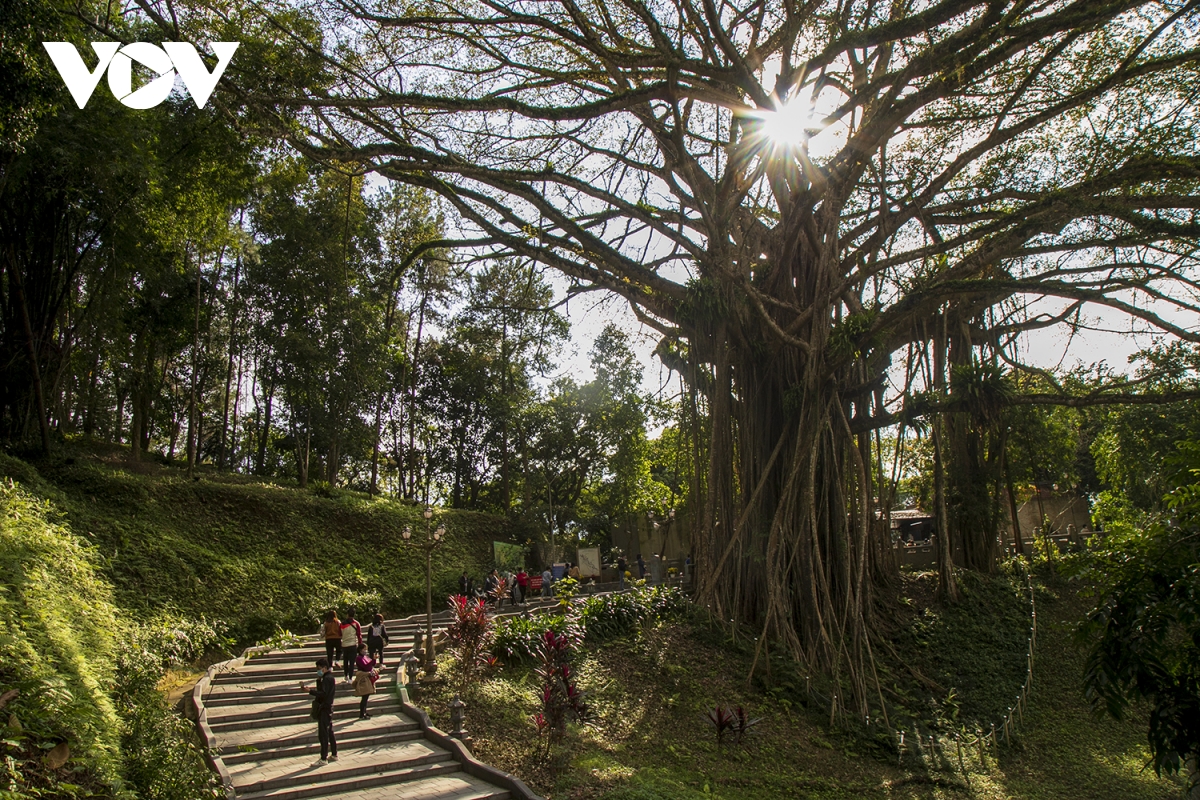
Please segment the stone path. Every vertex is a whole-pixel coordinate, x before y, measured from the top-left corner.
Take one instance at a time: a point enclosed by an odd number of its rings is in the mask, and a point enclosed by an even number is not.
[[[538,799],[520,780],[478,762],[463,745],[432,726],[424,712],[410,703],[405,688],[396,684],[398,670],[418,631],[423,630],[424,614],[387,622],[390,639],[376,693],[368,702],[369,720],[358,719],[358,700],[351,687],[339,681],[334,708],[334,726],[340,760],[314,767],[319,751],[316,723],[310,718],[311,698],[298,688],[301,681],[311,685],[315,679],[314,661],[325,654],[323,640],[307,636],[299,647],[263,653],[251,648],[242,657],[213,666],[191,693],[201,735],[208,747],[211,766],[220,774],[230,800],[297,800],[301,798],[334,797],[356,800],[501,800],[505,798]],[[449,620],[446,612],[434,616],[435,631],[440,631]],[[522,610],[504,609],[506,615]]]

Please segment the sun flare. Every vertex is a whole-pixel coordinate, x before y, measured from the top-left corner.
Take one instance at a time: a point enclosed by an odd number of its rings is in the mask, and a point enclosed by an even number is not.
[[[758,112],[756,116],[761,120],[761,134],[770,142],[778,146],[800,146],[807,141],[807,128],[811,125],[812,119],[809,104],[798,99],[793,99],[780,105],[776,109]]]

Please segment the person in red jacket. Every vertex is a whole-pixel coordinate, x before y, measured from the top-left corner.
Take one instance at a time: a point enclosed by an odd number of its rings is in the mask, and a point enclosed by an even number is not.
[[[350,609],[345,620],[340,623],[344,678],[347,684],[352,683],[356,667],[356,662],[359,646],[363,644],[361,625],[355,618],[355,609]]]
[[[527,593],[530,578],[522,566],[515,576],[515,581],[517,589],[517,593],[516,602],[524,604]]]

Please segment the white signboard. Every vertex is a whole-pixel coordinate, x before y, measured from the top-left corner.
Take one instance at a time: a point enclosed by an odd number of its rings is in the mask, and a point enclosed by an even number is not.
[[[601,573],[601,561],[599,548],[582,548],[577,551],[578,564],[581,578],[596,577],[600,577]]]

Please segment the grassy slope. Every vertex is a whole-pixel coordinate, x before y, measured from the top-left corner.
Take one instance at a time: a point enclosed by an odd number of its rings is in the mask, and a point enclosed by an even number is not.
[[[549,798],[604,798],[608,800],[684,800],[716,797],[743,800],[766,798],[1061,798],[1068,800],[1147,800],[1180,796],[1179,785],[1142,768],[1146,758],[1144,718],[1117,722],[1093,719],[1078,689],[1082,656],[1070,641],[1070,630],[1084,609],[1081,601],[1065,589],[1062,600],[1047,588],[1040,591],[1039,664],[1031,714],[1017,743],[983,767],[969,756],[970,788],[958,772],[907,761],[902,769],[888,749],[828,730],[827,723],[806,710],[776,701],[745,685],[749,657],[700,628],[682,624],[657,630],[641,641],[624,640],[589,650],[578,660],[582,687],[591,692],[600,723],[572,733],[570,764],[554,777],[538,755],[530,716],[537,707],[536,679],[525,667],[506,668],[496,678],[467,689],[468,721],[480,758],[528,779]],[[959,695],[961,709],[988,708],[1023,678],[1021,653],[1007,667],[999,656],[982,659],[985,671],[958,675],[960,685],[974,688]],[[939,679],[963,665],[963,655],[945,652],[960,635],[977,636],[979,620],[956,612],[930,615],[923,641],[943,650],[943,658],[926,653],[920,663]],[[750,745],[718,747],[701,713],[717,704],[743,704],[763,720]],[[424,699],[441,724],[447,724],[448,687]],[[1020,616],[999,627],[994,641],[1003,646],[1026,623]]]
[[[118,603],[123,609],[144,613],[169,604],[186,614],[225,620],[239,640],[250,641],[268,637],[277,625],[307,632],[321,609],[357,602],[361,611],[378,605],[389,615],[413,611],[424,605],[424,554],[401,545],[400,533],[406,524],[423,533],[420,509],[355,493],[337,492],[331,497],[240,477],[204,473],[199,481],[188,481],[178,469],[141,464],[132,472],[118,454],[81,451],[33,465],[0,454],[0,477],[11,477],[42,496],[50,497],[65,514],[73,530],[98,546],[106,575],[114,584]],[[491,563],[491,540],[512,541],[519,532],[502,519],[478,513],[451,511],[438,516],[448,525],[448,541],[434,556],[435,593],[449,593],[463,568],[481,577],[484,566]]]

